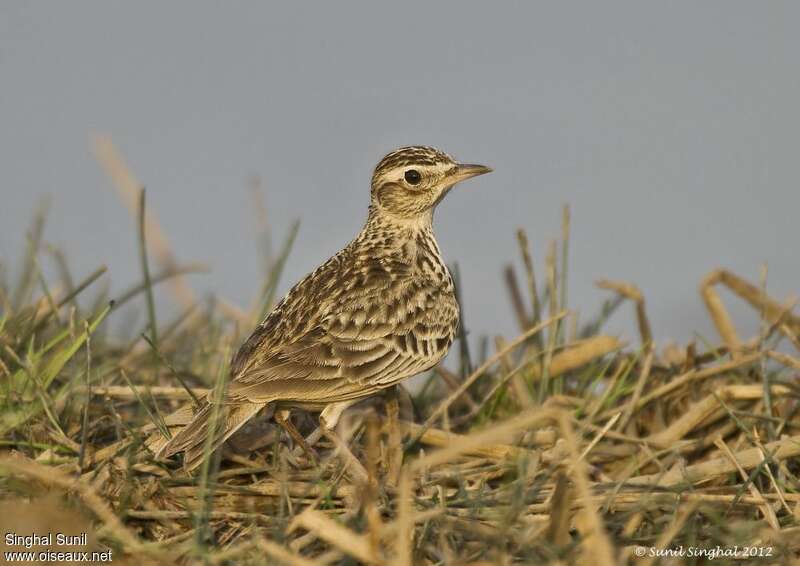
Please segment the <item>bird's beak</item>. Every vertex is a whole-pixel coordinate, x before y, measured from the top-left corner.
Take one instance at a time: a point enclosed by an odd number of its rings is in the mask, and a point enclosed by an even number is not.
[[[492,168],[483,165],[473,164],[458,164],[451,176],[452,181],[454,184],[461,181],[480,175],[492,172]]]

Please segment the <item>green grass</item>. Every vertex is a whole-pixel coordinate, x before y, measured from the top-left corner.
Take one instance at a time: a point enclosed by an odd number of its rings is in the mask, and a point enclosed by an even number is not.
[[[550,317],[567,309],[568,213],[565,209],[563,234],[538,275],[525,232],[518,233],[526,287],[521,292],[513,267],[506,272],[521,334],[540,323],[545,327],[485,365],[493,350],[467,348],[465,327],[451,359],[453,383],[433,374],[415,392],[375,398],[350,413],[339,433],[353,456],[337,454],[329,442],[321,441],[319,464],[292,453],[291,444],[268,422],[244,435],[248,442],[268,439],[255,450],[234,443],[215,454],[207,442],[205,460],[196,476],[186,476],[177,459],[158,463],[142,444],[148,433],[169,435],[164,415],[208,392],[221,399],[232,352],[273,303],[300,224],[294,224],[266,271],[255,306],[243,316],[213,300],[184,305],[173,319],[158,318],[153,288],[197,270],[198,266],[151,265],[142,192],[138,208],[141,280],[111,300],[101,286],[107,270],[103,266],[75,281],[62,252],[50,253],[44,243],[45,211],[37,211],[15,283],[0,282],[0,498],[35,509],[59,508],[89,516],[96,548],[113,548],[116,559],[148,563],[259,564],[359,564],[433,564],[577,562],[636,563],[635,547],[771,547],[773,556],[758,563],[799,558],[800,547],[800,407],[791,334],[797,319],[767,320],[760,335],[735,354],[709,338],[694,345],[694,357],[657,350],[641,392],[646,404],[631,405],[651,343],[624,345],[604,335],[604,325],[626,299],[614,293],[580,328],[571,313],[548,324]],[[127,326],[128,337],[109,330],[125,320],[124,306],[145,312],[143,327]],[[28,530],[54,529],[43,510]],[[308,433],[315,420],[299,414],[295,424]],[[58,276],[48,281],[41,267],[51,261]],[[727,458],[721,439],[742,467],[742,473]],[[466,378],[474,382],[460,395],[453,393]],[[412,430],[403,421],[425,424]],[[749,459],[754,448],[763,458]],[[755,316],[769,317],[764,307]]]

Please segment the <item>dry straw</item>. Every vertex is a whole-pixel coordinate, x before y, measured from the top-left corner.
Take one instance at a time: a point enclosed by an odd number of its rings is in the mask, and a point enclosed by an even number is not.
[[[564,210],[561,240],[551,245],[539,273],[526,234],[518,231],[525,285],[520,285],[513,266],[505,270],[511,303],[520,335],[495,338],[496,349],[463,374],[443,367],[417,392],[393,391],[352,409],[336,432],[323,434],[315,460],[297,451],[269,421],[253,422],[216,456],[208,453],[199,478],[183,474],[178,462],[156,462],[141,443],[148,432],[165,428],[164,415],[213,389],[246,325],[268,306],[257,300],[249,311],[223,301],[199,303],[154,214],[136,206],[140,186],[107,138],[96,138],[94,150],[132,214],[139,214],[143,267],[151,256],[157,269],[120,297],[135,308],[108,310],[108,296],[97,290],[104,267],[74,282],[63,262],[58,281],[48,281],[41,275],[43,218],[38,218],[16,288],[0,281],[0,369],[4,452],[0,457],[0,487],[4,498],[22,502],[43,490],[60,495],[61,504],[82,508],[92,519],[98,540],[122,557],[148,564],[415,564],[646,563],[632,552],[637,547],[769,547],[776,562],[797,560],[800,552],[800,408],[797,381],[800,364],[800,320],[791,301],[778,301],[760,286],[722,269],[713,271],[702,282],[700,294],[720,338],[698,336],[694,343],[662,348],[647,315],[645,292],[630,283],[602,281],[599,286],[612,293],[601,313],[580,326],[566,294],[569,211]],[[744,339],[716,289],[721,285],[745,301],[762,324],[757,336]],[[625,300],[635,303],[636,347],[603,332],[605,322]],[[166,278],[181,309],[172,321],[153,308],[148,316],[146,298]],[[272,297],[293,236],[268,264],[262,291]],[[313,420],[298,418],[297,427],[310,432]]]

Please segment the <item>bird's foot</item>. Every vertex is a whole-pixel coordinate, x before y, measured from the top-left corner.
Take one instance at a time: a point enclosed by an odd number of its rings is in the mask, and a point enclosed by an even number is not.
[[[277,411],[274,418],[279,425],[287,432],[297,445],[308,457],[315,466],[319,461],[319,456],[293,424],[288,415],[288,411]],[[297,447],[293,453],[293,454],[297,455]]]

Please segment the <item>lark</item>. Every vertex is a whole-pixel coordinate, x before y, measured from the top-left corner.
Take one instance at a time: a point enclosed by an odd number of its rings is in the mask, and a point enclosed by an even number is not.
[[[221,405],[215,413],[211,394],[195,406],[188,406],[167,417],[167,424],[174,433],[170,439],[158,436],[149,443],[160,459],[184,451],[184,466],[188,471],[200,464],[209,435],[214,435],[210,445],[214,450],[263,409],[274,410],[274,416],[296,439],[298,434],[288,419],[291,409],[320,412],[320,425],[332,429],[347,406],[435,366],[447,354],[456,334],[460,315],[452,278],[444,262],[433,231],[434,210],[456,183],[492,171],[488,166],[459,163],[441,150],[424,146],[408,146],[389,153],[377,165],[371,179],[370,203],[365,224],[354,240],[294,286],[247,339],[232,360],[229,382]],[[218,415],[212,428],[211,414]]]

